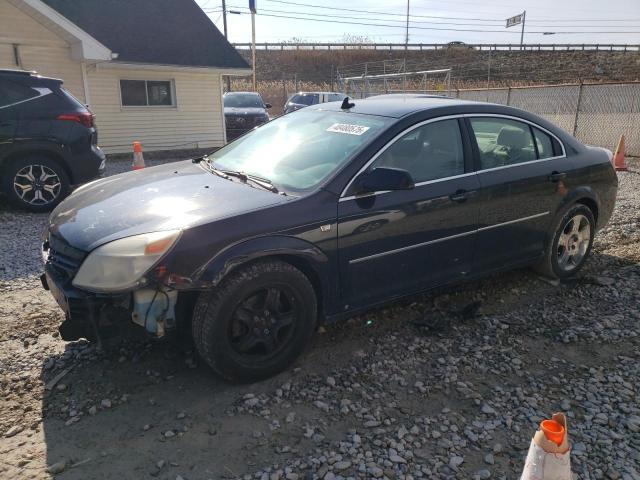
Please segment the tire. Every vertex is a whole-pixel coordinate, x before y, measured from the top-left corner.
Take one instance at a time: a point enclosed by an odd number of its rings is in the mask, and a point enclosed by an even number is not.
[[[7,196],[10,203],[14,206],[34,212],[46,212],[51,210],[56,206],[69,194],[70,188],[69,178],[63,167],[57,162],[45,156],[34,155],[23,157],[10,161],[2,171],[2,189]]]
[[[197,351],[206,363],[218,374],[227,380],[246,382],[268,378],[286,369],[303,351],[314,333],[317,317],[317,301],[314,289],[306,276],[290,264],[277,260],[261,260],[232,272],[213,290],[201,293],[195,305],[192,322],[192,334]]]
[[[595,230],[595,222],[593,213],[587,206],[580,204],[574,204],[555,220],[550,241],[539,264],[533,268],[539,273],[550,278],[562,279],[573,276],[583,267],[591,251]],[[577,224],[578,231],[573,230]]]

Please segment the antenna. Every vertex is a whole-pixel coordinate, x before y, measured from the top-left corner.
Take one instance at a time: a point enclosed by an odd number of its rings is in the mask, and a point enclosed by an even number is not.
[[[345,97],[342,103],[341,108],[341,109],[346,110],[347,110],[355,106],[355,103],[353,103],[349,102],[349,97]]]

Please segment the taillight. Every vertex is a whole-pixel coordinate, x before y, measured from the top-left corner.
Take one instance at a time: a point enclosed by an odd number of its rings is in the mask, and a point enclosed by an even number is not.
[[[94,127],[94,115],[90,112],[83,112],[81,113],[77,113],[61,114],[56,117],[57,120],[74,121],[79,123],[88,128]]]

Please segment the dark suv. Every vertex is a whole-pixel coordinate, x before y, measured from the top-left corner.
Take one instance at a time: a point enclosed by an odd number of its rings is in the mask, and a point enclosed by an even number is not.
[[[228,92],[223,95],[225,121],[226,125],[227,140],[231,141],[256,127],[269,121],[269,116],[266,109],[271,108],[271,104],[265,103],[259,93],[252,92]]]
[[[72,185],[80,184],[99,176],[105,169],[105,156],[97,145],[97,131],[94,124],[94,115],[81,103],[63,88],[61,80],[39,76],[34,72],[10,70],[0,70],[0,189],[14,205],[33,211],[48,211],[57,205],[71,190]]]

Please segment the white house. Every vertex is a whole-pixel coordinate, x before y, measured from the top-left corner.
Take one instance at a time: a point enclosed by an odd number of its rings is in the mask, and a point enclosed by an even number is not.
[[[130,152],[132,141],[141,141],[145,151],[218,147],[225,143],[224,110],[222,104],[222,76],[227,75],[246,75],[251,73],[248,64],[226,40],[194,0],[0,0],[0,68],[35,70],[40,74],[62,79],[67,90],[90,107],[95,115],[99,134],[99,143],[106,153]]]

